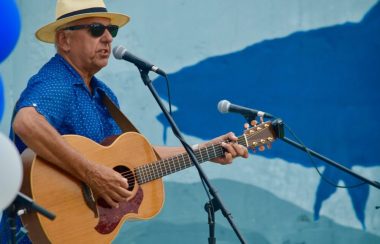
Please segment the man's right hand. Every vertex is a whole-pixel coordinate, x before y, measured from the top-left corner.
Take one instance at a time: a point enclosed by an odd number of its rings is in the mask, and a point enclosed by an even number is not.
[[[26,145],[38,155],[72,175],[81,181],[86,183],[92,190],[96,197],[102,197],[111,207],[117,207],[119,202],[126,200],[132,194],[128,189],[128,184],[127,180],[114,170],[105,166],[88,161],[85,157],[78,152],[66,142],[58,132],[49,123],[42,115],[38,113],[34,107],[26,107],[21,109],[16,115],[13,124],[13,128],[16,134],[19,135]]]
[[[94,163],[91,168],[88,169],[86,173],[86,182],[93,192],[96,198],[102,198],[112,207],[119,207],[119,202],[126,201],[128,197],[130,197],[132,193],[128,189],[128,181],[120,174],[112,169],[103,165]]]

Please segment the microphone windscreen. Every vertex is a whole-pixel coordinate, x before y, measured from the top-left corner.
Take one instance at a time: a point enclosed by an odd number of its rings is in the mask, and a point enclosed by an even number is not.
[[[126,48],[120,45],[116,46],[113,49],[113,54],[116,59],[122,59],[122,58],[124,54],[127,50]]]
[[[221,100],[218,104],[218,106],[217,107],[219,112],[223,113],[227,113],[229,112],[229,108],[231,103],[227,100]]]

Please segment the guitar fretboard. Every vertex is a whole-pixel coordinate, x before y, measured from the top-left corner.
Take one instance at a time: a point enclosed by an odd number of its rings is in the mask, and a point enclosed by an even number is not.
[[[151,163],[135,168],[135,174],[137,181],[139,185],[161,178],[165,176],[187,168],[193,166],[190,156],[186,153],[182,153],[156,162]],[[221,143],[213,144],[208,146],[202,147],[194,151],[196,157],[198,162],[202,163],[218,157],[224,156],[224,149],[221,145]],[[247,141],[244,134],[238,138],[237,143],[246,147],[248,146]]]

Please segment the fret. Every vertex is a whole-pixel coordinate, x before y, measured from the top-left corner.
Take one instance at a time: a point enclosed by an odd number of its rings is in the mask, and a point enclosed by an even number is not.
[[[149,166],[150,166],[148,163],[146,166],[145,164],[144,170],[145,172],[146,180],[149,181],[151,177],[150,176]]]
[[[144,182],[146,182],[144,168],[144,166],[142,166],[141,168],[140,166],[141,180]]]
[[[159,175],[158,168],[158,164],[156,163],[154,163],[153,166],[155,172],[154,173],[154,177],[158,177]]]
[[[182,156],[182,160],[183,168],[186,169],[188,167],[187,164],[185,156],[185,153],[183,153]]]
[[[164,175],[163,170],[163,165],[162,164],[158,164],[160,169],[160,175]]]
[[[168,158],[166,161],[165,168],[166,166],[166,174],[164,175],[167,175],[171,173],[171,161],[170,163],[171,158]]]
[[[187,154],[184,153],[182,154],[181,154],[183,162],[184,167],[187,168],[187,164],[185,156]]]
[[[204,159],[203,161],[202,150],[201,152],[202,148],[199,148],[197,151],[198,154],[200,154],[200,160],[201,158],[200,162],[201,160],[203,163]],[[199,158],[197,159],[199,160]]]
[[[168,169],[167,165],[168,163],[168,159],[165,159],[163,162],[164,169],[164,173],[163,171],[164,175],[166,175],[168,174]]]
[[[146,168],[146,174],[148,182],[149,181],[153,178],[152,177],[150,171],[151,173],[150,167],[151,169],[151,164],[147,164],[149,165],[146,165],[145,170]]]
[[[179,163],[179,165],[181,170],[184,169],[183,159],[182,161],[179,154],[178,156],[177,154],[177,159]]]
[[[170,162],[174,160],[172,158],[168,158],[167,165],[168,170],[168,174],[172,173],[173,167],[172,169],[173,164],[174,163]]]
[[[188,166],[192,165],[192,161],[189,155],[187,153],[185,154],[186,158],[185,156],[186,161],[186,165]]]
[[[178,171],[178,167],[179,169],[178,164],[177,160],[175,160],[175,157],[172,158],[173,164],[172,162],[173,167],[171,173]]]
[[[246,148],[248,145],[248,141],[245,133],[244,136],[244,137],[246,145],[245,144]]]
[[[141,184],[141,179],[140,174],[138,169],[137,167],[134,171],[134,174],[136,178],[138,184]]]
[[[171,173],[175,172],[176,166],[174,158],[169,158],[168,162],[169,164],[169,172]]]
[[[168,172],[171,173],[175,172],[175,165],[174,158],[169,158],[168,161]]]
[[[192,160],[191,159],[189,155],[188,154],[184,154],[186,155],[186,161],[187,165],[191,165]]]
[[[211,158],[209,155],[208,151],[208,147],[205,148],[206,151],[208,160],[212,159]]]
[[[179,160],[178,162],[178,158],[179,157],[175,156],[173,158],[174,166],[175,164],[174,172],[179,171],[181,168]]]
[[[214,144],[210,145],[212,146],[214,152],[214,156],[217,157],[217,154],[215,150],[215,145]]]
[[[183,162],[180,158],[180,155],[177,155],[177,159],[179,163],[180,167],[180,169],[184,169],[183,166]]]
[[[146,182],[145,179],[144,171],[144,167],[141,167],[141,171],[140,169],[141,175],[141,179],[145,182]]]

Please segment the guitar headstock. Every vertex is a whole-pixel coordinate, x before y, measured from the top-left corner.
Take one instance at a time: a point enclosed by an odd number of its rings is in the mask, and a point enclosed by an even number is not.
[[[244,137],[245,143],[247,147],[253,149],[260,146],[272,143],[277,137],[271,121],[267,121],[254,126],[249,128],[245,130],[243,135]]]

